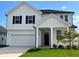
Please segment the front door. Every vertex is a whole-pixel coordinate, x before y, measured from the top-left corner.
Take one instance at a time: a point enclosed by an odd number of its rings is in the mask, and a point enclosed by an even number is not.
[[[44,33],[44,45],[47,46],[49,45],[49,33]]]

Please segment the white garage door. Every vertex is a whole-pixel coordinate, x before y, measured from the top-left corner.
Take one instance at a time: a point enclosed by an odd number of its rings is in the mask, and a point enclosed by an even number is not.
[[[34,46],[35,44],[35,38],[34,34],[28,34],[30,35],[26,34],[27,35],[23,34],[25,35],[21,34],[17,34],[19,35],[12,35],[11,38],[12,38],[11,41],[11,45],[14,46]]]

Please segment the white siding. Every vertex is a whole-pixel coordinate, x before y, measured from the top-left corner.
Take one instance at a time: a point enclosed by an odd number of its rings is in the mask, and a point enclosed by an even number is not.
[[[60,18],[60,15],[64,15],[62,16],[68,15],[68,21],[67,22],[71,24],[73,24],[73,18],[72,14],[66,13],[62,14],[55,14],[56,16]],[[64,20],[64,19],[63,18],[63,20]]]
[[[24,4],[18,8],[14,11],[8,15],[8,19],[6,20],[8,20],[7,25],[7,29],[10,29],[8,30],[13,29],[33,29],[33,24],[26,24],[26,15],[30,16],[31,15],[35,15],[35,20],[36,24],[38,20],[39,21],[41,18],[41,14],[35,10]],[[22,16],[22,24],[12,24],[13,18],[13,16]]]
[[[60,15],[64,15],[62,16],[68,15],[68,21],[66,21],[72,24],[73,22],[73,15],[68,13],[64,13],[62,14],[53,14],[60,18]],[[41,18],[46,17],[50,14],[43,14],[42,16],[43,17]],[[64,19],[63,18],[63,20],[64,20]]]
[[[38,27],[68,27],[67,24],[66,24],[52,16],[51,16],[44,21],[45,22],[40,23]]]

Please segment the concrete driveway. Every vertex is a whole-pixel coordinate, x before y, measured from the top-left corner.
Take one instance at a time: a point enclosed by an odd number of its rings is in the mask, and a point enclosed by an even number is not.
[[[33,47],[6,47],[4,48],[0,48],[0,57],[18,57],[31,48]]]

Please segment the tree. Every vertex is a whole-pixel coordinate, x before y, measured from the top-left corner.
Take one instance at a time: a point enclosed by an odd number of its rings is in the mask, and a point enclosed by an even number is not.
[[[79,37],[79,34],[78,34],[75,32],[74,31],[70,32],[64,31],[64,33],[59,36],[58,36],[57,40],[63,42],[63,43],[67,43],[67,41],[70,45],[70,47],[72,47],[72,43],[75,37],[76,38],[78,35]],[[66,40],[63,39],[68,39]]]
[[[60,35],[58,35],[57,39],[59,44],[59,42],[66,43],[68,41],[65,40],[63,40],[67,38],[68,40],[69,36],[69,35],[67,31],[65,31]]]

